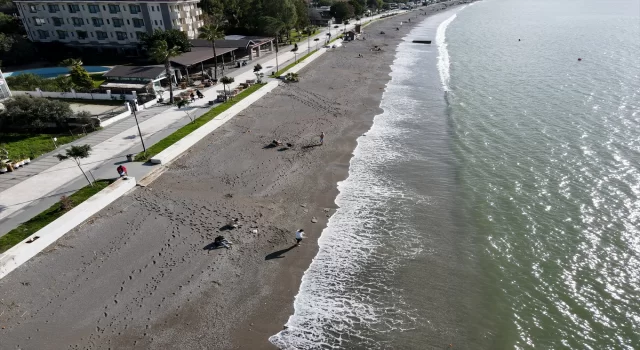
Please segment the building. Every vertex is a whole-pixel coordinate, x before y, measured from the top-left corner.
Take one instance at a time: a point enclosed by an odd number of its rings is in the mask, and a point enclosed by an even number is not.
[[[178,29],[186,33],[191,38],[197,38],[198,28],[204,25],[202,10],[197,7],[199,0],[133,1],[125,1],[119,0],[88,2],[84,1],[58,1],[16,0],[15,3],[28,36],[33,42],[50,42],[57,41],[74,46],[85,47],[115,47],[120,49],[133,48],[137,47],[140,37],[144,33],[150,33],[157,29],[165,30],[172,29]]]
[[[110,90],[114,93],[125,94],[135,91],[142,100],[143,103],[152,98],[157,94],[164,90],[162,85],[168,86],[169,82],[164,65],[153,65],[149,66],[114,66],[111,70],[104,74],[106,80],[100,87],[101,90]],[[145,99],[145,95],[151,96]],[[171,70],[175,70],[172,66]]]
[[[333,23],[334,19],[330,13],[330,7],[326,6],[328,7],[310,8],[308,9],[308,13],[311,26],[312,25],[324,27],[329,26]]]
[[[0,71],[0,101],[1,101],[7,98],[11,97],[11,92],[7,83],[2,73],[2,71]]]

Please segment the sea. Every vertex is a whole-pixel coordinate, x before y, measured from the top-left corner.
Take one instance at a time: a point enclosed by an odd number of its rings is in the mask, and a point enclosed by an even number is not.
[[[482,0],[469,5],[449,8],[425,19],[400,43],[381,105],[383,112],[376,116],[372,128],[359,138],[347,179],[339,184],[338,209],[319,239],[319,251],[302,280],[286,329],[270,338],[270,342],[284,349],[640,349],[640,0]],[[433,39],[432,45],[413,44],[412,39]]]

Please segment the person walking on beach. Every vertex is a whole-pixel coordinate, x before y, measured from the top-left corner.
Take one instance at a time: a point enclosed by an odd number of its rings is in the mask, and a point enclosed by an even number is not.
[[[324,140],[325,136],[325,133],[323,132],[321,132],[320,137],[320,145],[323,145]]]
[[[295,236],[296,242],[296,246],[300,246],[301,243],[304,237],[304,230],[302,229],[298,229],[300,230],[296,231]]]

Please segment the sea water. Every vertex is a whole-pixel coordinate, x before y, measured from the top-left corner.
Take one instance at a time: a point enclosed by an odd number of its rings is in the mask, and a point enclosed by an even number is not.
[[[426,19],[401,42],[381,104],[384,113],[376,117],[371,130],[359,138],[347,179],[339,184],[338,209],[319,240],[319,252],[304,276],[287,328],[269,340],[285,349],[348,348],[389,349],[570,349],[640,349],[640,198],[640,102],[640,0],[570,0],[562,1],[489,0],[450,9]],[[435,38],[434,45],[412,44],[412,38]]]

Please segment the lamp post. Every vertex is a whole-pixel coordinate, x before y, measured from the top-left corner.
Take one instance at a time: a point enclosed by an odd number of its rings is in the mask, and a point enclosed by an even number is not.
[[[141,138],[141,142],[143,149],[143,151],[146,155],[146,147],[143,140],[140,127],[138,121],[136,112],[137,106],[137,100],[134,100],[133,103],[132,109],[134,117],[137,127],[139,134],[140,140]]]
[[[308,27],[307,29],[308,39],[308,55],[310,52],[310,39],[311,31]]]

